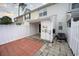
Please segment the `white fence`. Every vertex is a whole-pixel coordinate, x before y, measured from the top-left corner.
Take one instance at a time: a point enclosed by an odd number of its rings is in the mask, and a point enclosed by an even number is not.
[[[71,48],[73,52],[76,56],[79,55],[79,21],[77,22],[73,22],[74,21],[72,21],[71,25],[72,23],[70,30],[68,32],[68,40],[70,47]]]
[[[0,45],[3,44],[7,43],[11,41],[19,39],[24,37],[29,36],[29,29],[27,25],[0,25]]]

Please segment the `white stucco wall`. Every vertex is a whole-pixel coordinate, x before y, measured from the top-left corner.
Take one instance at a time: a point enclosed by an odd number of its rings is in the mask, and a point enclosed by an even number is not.
[[[42,11],[47,11],[47,16],[50,17],[48,16],[52,16],[56,15],[57,19],[56,17],[57,20],[56,21],[56,28],[57,32],[61,32],[58,30],[58,26],[59,24],[57,23],[62,22],[63,28],[62,32],[65,32],[66,33],[67,26],[66,25],[66,14],[70,9],[70,4],[68,3],[58,3],[54,5],[51,5],[51,6],[38,10],[31,13],[31,18],[32,20],[37,19],[39,20],[40,16],[39,18],[39,13],[44,12]],[[52,18],[52,20],[53,20],[53,19]],[[54,18],[54,20],[55,20],[55,19]]]
[[[60,3],[53,5],[49,7],[47,7],[48,12],[48,16],[49,16],[53,15],[51,16],[56,15],[57,16],[56,25],[57,32],[60,32],[58,29],[59,22],[62,22],[63,28],[62,32],[66,32],[66,14],[69,9],[69,4],[65,3]]]
[[[0,45],[3,44],[10,42],[15,40],[20,39],[22,38],[30,35],[29,32],[29,26],[27,25],[0,25]]]
[[[39,13],[44,12],[44,11],[47,11],[47,17],[50,17],[52,21],[53,20],[51,24],[53,23],[53,25],[52,26],[47,23],[45,25],[49,25],[50,28],[49,29],[52,28],[52,27],[56,29],[56,33],[58,33],[58,32],[63,32],[66,33],[67,32],[67,23],[66,22],[67,22],[66,15],[70,8],[70,6],[69,6],[70,4],[67,3],[59,3],[54,5],[51,5],[51,6],[38,10],[31,13],[31,20],[38,19],[39,20],[40,17],[39,17]],[[59,30],[58,26],[59,26],[59,22],[61,22],[63,27],[63,30],[61,31]],[[44,33],[41,32],[41,37],[44,37]],[[43,21],[41,21],[41,27],[43,23]],[[53,17],[53,16],[56,16],[56,17]],[[48,20],[49,20],[49,19]],[[32,25],[33,26],[33,25]],[[51,27],[50,27],[51,26]],[[32,32],[31,32],[32,33]],[[52,32],[51,32],[52,33]],[[46,37],[46,36],[45,36]],[[48,36],[47,37],[48,37]]]
[[[39,11],[38,10],[31,13],[31,20],[33,20],[38,19],[39,21],[38,17],[39,19]]]
[[[34,35],[39,33],[39,23],[31,23],[30,26],[30,35]]]

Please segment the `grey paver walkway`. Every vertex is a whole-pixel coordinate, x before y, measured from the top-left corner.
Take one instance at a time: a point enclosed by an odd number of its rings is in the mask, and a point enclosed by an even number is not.
[[[73,55],[70,48],[69,49],[68,43],[63,40],[59,41],[61,40],[57,40],[55,39],[53,43],[52,43],[45,41],[45,43],[43,47],[34,55],[37,56],[73,56]]]

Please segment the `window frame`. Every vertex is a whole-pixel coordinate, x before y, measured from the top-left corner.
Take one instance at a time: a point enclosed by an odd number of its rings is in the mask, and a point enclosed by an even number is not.
[[[44,11],[39,13],[39,17],[46,16],[47,16],[47,11]]]
[[[72,9],[74,9],[79,8],[79,3],[72,3]]]
[[[42,11],[40,14],[39,12],[39,17],[42,17],[43,16]]]
[[[44,11],[43,14],[43,16],[47,16],[47,11]]]
[[[24,16],[26,21],[26,19],[31,19],[31,14],[30,13]]]
[[[79,17],[74,17],[73,20],[75,22],[79,21]]]
[[[71,20],[70,18],[67,22],[67,27],[71,28]]]
[[[59,30],[63,30],[63,26],[59,26]]]

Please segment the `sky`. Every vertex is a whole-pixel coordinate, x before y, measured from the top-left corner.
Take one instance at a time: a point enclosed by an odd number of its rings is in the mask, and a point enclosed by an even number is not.
[[[0,3],[0,17],[4,16],[8,16],[12,18],[13,18],[17,17],[18,13],[18,4],[16,3]],[[27,7],[32,10],[42,5],[45,5],[41,3],[27,3]]]

